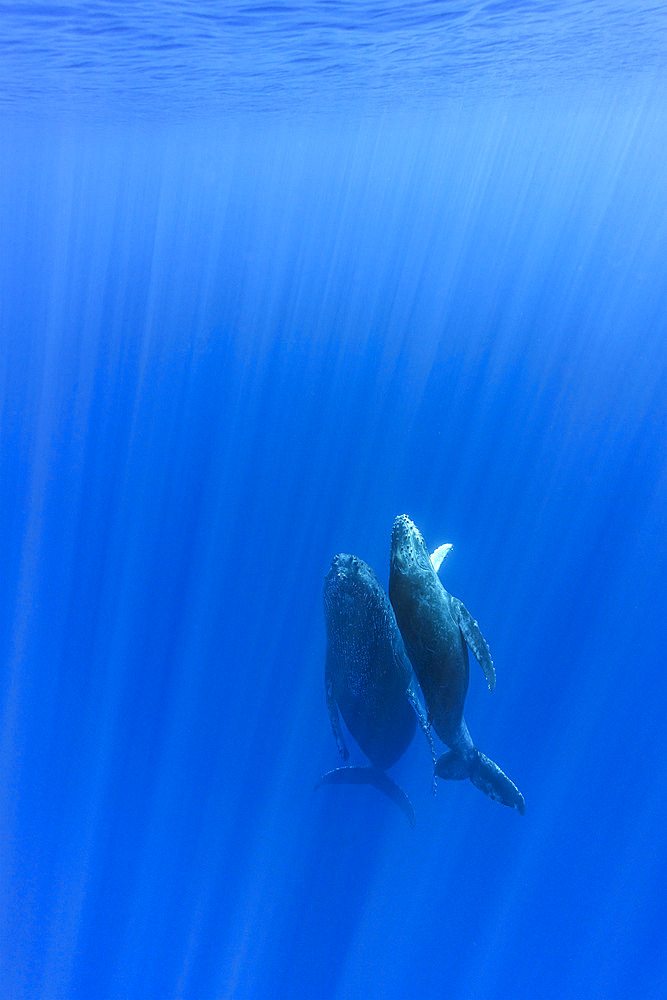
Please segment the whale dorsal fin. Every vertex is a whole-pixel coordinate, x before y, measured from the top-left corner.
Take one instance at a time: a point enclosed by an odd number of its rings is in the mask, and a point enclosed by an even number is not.
[[[438,573],[444,559],[454,546],[450,543],[446,543],[441,545],[431,554],[430,559],[436,573]]]

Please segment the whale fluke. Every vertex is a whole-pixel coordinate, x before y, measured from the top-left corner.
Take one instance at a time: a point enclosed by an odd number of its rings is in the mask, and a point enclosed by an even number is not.
[[[440,756],[436,764],[435,772],[438,777],[451,780],[469,779],[474,785],[492,799],[517,810],[522,816],[525,812],[525,802],[523,796],[517,787],[494,762],[475,747],[472,752],[465,755],[450,749]]]
[[[416,825],[415,811],[406,793],[382,770],[373,766],[365,766],[345,765],[332,770],[324,774],[315,785],[316,789],[325,784],[369,784],[374,786],[388,797],[404,812],[412,828]]]

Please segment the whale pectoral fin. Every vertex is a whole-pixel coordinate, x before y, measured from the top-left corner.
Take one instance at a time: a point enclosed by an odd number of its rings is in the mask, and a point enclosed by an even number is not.
[[[482,753],[477,751],[476,757],[473,761],[470,776],[472,783],[492,799],[508,806],[517,809],[522,816],[525,812],[525,800],[518,788],[496,764]]]
[[[421,699],[416,688],[416,681],[414,677],[406,691],[406,695],[415,712],[421,728],[428,741],[430,749],[432,761],[435,768],[436,752],[431,727]],[[436,777],[434,772],[432,791],[435,795],[437,784]]]
[[[431,562],[436,573],[438,573],[444,559],[454,547],[451,543],[447,543],[439,546],[430,556]]]
[[[496,676],[488,645],[481,632],[478,625],[462,603],[457,598],[452,598],[451,607],[453,615],[459,626],[465,641],[472,651],[483,670],[489,689],[493,690],[495,686]]]
[[[344,761],[349,759],[349,752],[346,746],[342,730],[338,708],[333,691],[333,684],[328,667],[328,661],[325,670],[326,700],[332,730],[339,752]]]
[[[335,769],[328,772],[320,778],[315,787],[318,788],[326,784],[371,784],[392,800],[407,817],[411,827],[415,828],[416,820],[414,809],[406,793],[382,770],[373,766],[361,766],[347,765]]]

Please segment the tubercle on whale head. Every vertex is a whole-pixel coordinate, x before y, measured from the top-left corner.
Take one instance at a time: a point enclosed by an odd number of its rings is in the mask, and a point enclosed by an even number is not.
[[[372,573],[366,563],[354,555],[343,553],[338,553],[333,557],[330,569],[325,577],[324,589],[326,598],[328,592],[338,589],[342,586],[344,590],[351,592],[358,588],[363,589],[372,586]]]
[[[408,574],[413,570],[432,569],[429,553],[421,533],[414,523],[406,514],[396,516],[392,530],[390,562],[390,570],[395,573]]]
[[[356,556],[345,553],[338,553],[332,558],[331,566],[327,575],[329,576],[340,575],[344,575],[348,573],[353,573],[357,571],[359,565],[359,561]]]
[[[386,596],[372,568],[363,560],[351,554],[339,553],[333,559],[324,581],[323,598],[325,618],[334,620],[340,625],[344,620],[355,626],[366,616],[370,616],[378,621],[384,620],[387,601]]]

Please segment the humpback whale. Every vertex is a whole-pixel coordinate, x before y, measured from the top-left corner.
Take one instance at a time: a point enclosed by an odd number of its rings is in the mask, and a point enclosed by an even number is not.
[[[470,779],[473,784],[493,799],[524,813],[525,805],[521,792],[496,764],[478,750],[471,739],[463,714],[469,679],[468,646],[472,651],[483,669],[490,691],[495,687],[495,673],[488,646],[476,622],[461,602],[447,592],[440,581],[437,570],[451,546],[440,546],[431,558],[420,531],[406,515],[400,515],[394,521],[391,544],[389,595],[404,644],[425,698],[429,721],[442,741],[450,748],[437,759],[435,770],[437,776],[449,779]]]
[[[411,743],[418,721],[429,741],[433,761],[435,756],[432,738],[411,665],[406,653],[389,600],[370,566],[354,555],[340,553],[334,557],[325,581],[323,598],[327,640],[325,670],[326,700],[332,729],[341,757],[347,761],[349,756],[340,720],[339,710],[350,733],[371,762],[370,766],[342,766],[326,773],[317,784],[359,783],[372,784],[395,802],[414,826],[415,816],[413,807],[405,792],[385,773],[400,757]]]

